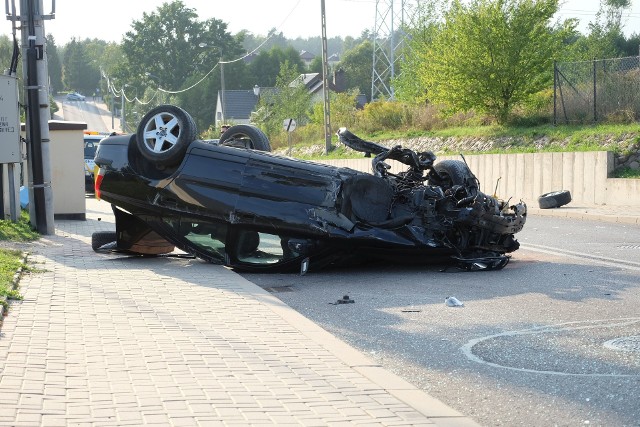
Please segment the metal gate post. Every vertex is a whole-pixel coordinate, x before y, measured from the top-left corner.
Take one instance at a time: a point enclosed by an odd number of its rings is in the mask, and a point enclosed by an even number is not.
[[[596,94],[597,86],[597,79],[596,74],[597,68],[597,62],[595,58],[594,57],[593,66],[593,114],[594,122],[597,122],[597,92]]]
[[[553,101],[553,125],[556,126],[557,124],[557,96],[556,92],[557,88],[557,61],[554,61],[553,65],[554,79]]]

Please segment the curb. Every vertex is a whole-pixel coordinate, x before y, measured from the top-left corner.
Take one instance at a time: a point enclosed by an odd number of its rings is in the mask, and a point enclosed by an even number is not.
[[[592,207],[570,207],[564,206],[559,208],[545,209],[527,207],[529,214],[540,216],[567,218],[595,221],[599,221],[624,224],[640,224],[640,208],[617,207],[615,208],[600,209],[596,206]],[[626,209],[631,209],[639,214],[622,214]]]
[[[252,297],[267,307],[308,338],[320,345],[348,366],[382,388],[400,401],[427,417],[434,426],[480,427],[474,420],[447,405],[388,370],[349,344],[335,336],[313,321],[307,318],[262,288],[234,272],[230,272],[237,276],[238,283],[245,287]]]

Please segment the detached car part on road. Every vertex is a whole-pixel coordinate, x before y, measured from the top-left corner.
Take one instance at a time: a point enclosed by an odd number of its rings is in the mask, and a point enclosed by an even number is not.
[[[559,191],[556,191],[543,194],[538,198],[538,204],[541,209],[547,209],[560,207],[570,203],[572,199],[571,194],[569,190],[563,190]]]
[[[477,179],[463,161],[447,160],[437,163],[432,152],[417,152],[397,146],[390,149],[361,139],[344,128],[337,133],[341,142],[358,151],[373,154],[373,174],[273,155],[267,138],[258,128],[247,125],[232,126],[216,142],[197,140],[195,123],[187,112],[175,106],[165,105],[153,109],[142,118],[135,135],[112,136],[101,141],[95,159],[100,169],[96,184],[96,196],[112,204],[116,220],[116,232],[94,235],[93,249],[145,255],[168,253],[175,246],[202,259],[247,271],[305,271],[327,265],[372,260],[394,263],[409,262],[422,264],[447,261],[469,270],[500,269],[509,262],[509,253],[520,247],[514,235],[524,227],[527,209],[523,202],[512,205],[482,193]],[[408,168],[400,174],[390,173],[389,159],[400,162]]]

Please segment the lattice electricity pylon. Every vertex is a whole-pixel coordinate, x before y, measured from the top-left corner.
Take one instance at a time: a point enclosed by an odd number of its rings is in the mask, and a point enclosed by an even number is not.
[[[420,6],[421,0],[376,0],[376,9],[374,30],[373,51],[372,88],[371,100],[382,98],[392,100],[396,97],[392,83],[397,74],[396,64],[401,60],[405,50],[407,38],[407,28],[414,28]]]

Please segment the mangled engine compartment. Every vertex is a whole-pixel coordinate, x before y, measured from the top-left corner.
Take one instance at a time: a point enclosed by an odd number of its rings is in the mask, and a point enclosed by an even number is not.
[[[455,258],[472,266],[478,264],[501,269],[509,260],[504,254],[518,250],[519,244],[513,235],[522,229],[526,220],[527,205],[521,201],[513,205],[481,192],[478,181],[464,161],[446,160],[434,164],[436,157],[431,151],[417,153],[399,146],[389,149],[362,140],[345,129],[341,129],[338,135],[344,144],[358,151],[376,154],[372,161],[373,174],[366,177],[359,176],[344,185],[344,202],[341,212],[355,222],[361,222],[373,227],[394,228],[404,226],[411,231],[418,245],[451,248],[456,254]],[[397,174],[390,173],[389,159],[398,161],[408,166],[407,170]]]

